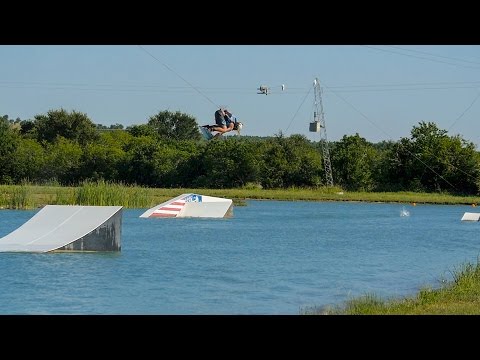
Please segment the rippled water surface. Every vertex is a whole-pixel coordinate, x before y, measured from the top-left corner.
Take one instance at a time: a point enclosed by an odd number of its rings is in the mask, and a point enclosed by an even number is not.
[[[480,222],[460,222],[463,212],[476,212],[469,206],[379,204],[381,203],[247,201],[247,206],[235,206],[233,219],[144,219],[139,217],[146,209],[123,209],[122,234],[122,251],[118,253],[0,253],[0,314],[297,314],[306,307],[341,303],[352,297],[372,292],[385,298],[413,294],[422,286],[438,286],[440,279],[451,277],[451,271],[466,262],[476,263],[480,248]],[[0,238],[22,225],[38,211],[0,210]]]

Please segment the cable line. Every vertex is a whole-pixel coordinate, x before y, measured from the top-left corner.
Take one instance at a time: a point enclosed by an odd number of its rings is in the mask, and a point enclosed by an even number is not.
[[[287,132],[293,121],[297,115],[299,111],[309,94],[310,94],[311,89],[310,87],[306,95],[303,99],[294,115],[289,124],[285,130],[285,132]]]
[[[429,58],[412,55],[406,54],[400,52],[389,50],[378,48],[371,46],[365,45],[361,45],[361,46],[375,50],[380,51],[391,53],[404,56],[421,59],[435,62],[440,63],[457,66],[467,68],[476,69],[480,69],[480,66],[478,67],[464,65],[458,64],[453,63],[440,60],[437,60]]]
[[[192,84],[175,71],[152,54],[143,47],[140,45],[137,46],[141,49],[154,59],[180,78],[191,87],[206,99],[211,103],[217,107],[221,107],[220,106],[215,104],[209,97],[204,94],[199,90]]]
[[[445,56],[438,55],[422,51],[410,49],[403,48],[398,46],[386,46],[389,47],[396,48],[402,50],[417,53],[423,54],[436,57],[448,59],[456,61],[460,61],[468,63],[480,65],[480,62],[471,61],[458,58],[449,57]]]
[[[427,164],[420,158],[415,154],[410,151],[410,150],[403,146],[401,142],[399,140],[398,144],[404,148],[410,155],[414,157],[419,161],[427,168],[432,171],[432,172],[438,176],[454,189],[456,189],[457,188],[446,179]],[[360,114],[363,117],[381,131],[389,137],[392,138],[392,137],[375,123],[372,121],[370,119],[354,106],[342,97],[336,93],[337,92],[332,91],[334,94]],[[455,166],[450,164],[453,167],[457,169]]]
[[[480,96],[480,91],[472,102],[462,113],[452,124],[448,129],[448,132],[456,123],[474,104],[478,99]]]

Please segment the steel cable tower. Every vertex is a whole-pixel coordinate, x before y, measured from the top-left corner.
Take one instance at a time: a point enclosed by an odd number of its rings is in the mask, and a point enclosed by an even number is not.
[[[320,142],[322,150],[323,156],[323,160],[325,172],[326,184],[328,186],[333,186],[333,181],[332,170],[329,151],[327,137],[325,121],[322,99],[321,95],[322,91],[318,78],[315,78],[314,83],[314,115],[313,122],[310,123],[310,132],[320,132]]]

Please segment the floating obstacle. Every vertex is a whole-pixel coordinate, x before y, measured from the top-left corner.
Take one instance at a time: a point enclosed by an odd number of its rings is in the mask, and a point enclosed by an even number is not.
[[[480,221],[480,213],[477,213],[465,212],[461,219],[461,221]]]
[[[189,217],[212,218],[224,218],[233,216],[233,201],[229,199],[208,196],[191,193],[187,193],[179,196],[145,211],[140,217],[143,218],[182,218]]]
[[[29,220],[17,229],[0,239],[0,252],[39,252],[62,251],[121,251],[122,206],[81,206],[59,205],[46,205]]]

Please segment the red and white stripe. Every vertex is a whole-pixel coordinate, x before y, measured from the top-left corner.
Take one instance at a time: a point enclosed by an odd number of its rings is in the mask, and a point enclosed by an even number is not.
[[[158,209],[154,210],[150,217],[176,217],[180,212],[183,208],[186,202],[182,199],[175,201],[167,204]]]

